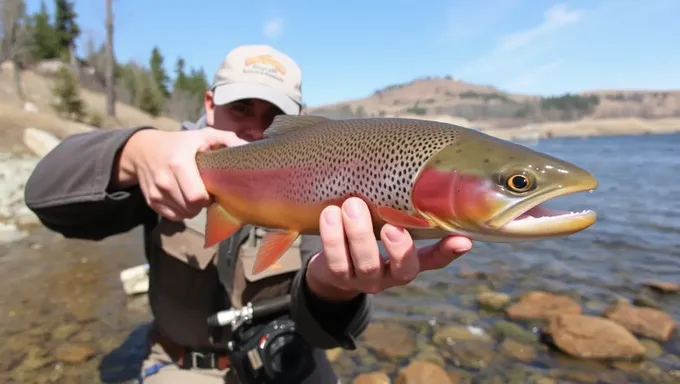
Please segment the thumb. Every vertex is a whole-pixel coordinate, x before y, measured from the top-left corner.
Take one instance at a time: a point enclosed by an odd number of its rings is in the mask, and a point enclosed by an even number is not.
[[[238,137],[234,132],[228,131],[219,130],[212,128],[203,128],[204,138],[206,139],[204,144],[209,147],[223,145],[228,147],[232,147],[247,144],[248,142]]]

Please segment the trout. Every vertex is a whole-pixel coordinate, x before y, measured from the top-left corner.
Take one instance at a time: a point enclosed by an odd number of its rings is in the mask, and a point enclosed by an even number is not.
[[[358,197],[367,203],[372,217],[376,238],[380,239],[380,229],[386,223],[401,227],[409,232],[414,240],[437,239],[452,235],[462,235],[475,240],[490,242],[518,242],[565,236],[586,229],[597,220],[594,210],[575,212],[548,209],[541,204],[557,197],[596,189],[599,183],[591,173],[571,163],[515,143],[497,138],[476,130],[436,121],[401,118],[376,118],[337,120],[324,117],[279,115],[265,132],[264,139],[236,147],[216,149],[197,153],[196,162],[206,188],[215,201],[207,209],[205,247],[210,247],[227,238],[245,224],[271,229],[264,237],[257,251],[252,273],[257,275],[276,262],[301,234],[319,234],[320,213],[329,205],[340,205],[350,197]]]

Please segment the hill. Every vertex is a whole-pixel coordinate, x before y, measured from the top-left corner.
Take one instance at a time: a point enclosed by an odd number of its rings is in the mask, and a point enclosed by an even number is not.
[[[89,125],[64,119],[57,115],[51,105],[53,98],[52,90],[56,81],[49,71],[44,71],[25,70],[21,72],[21,82],[23,91],[30,103],[26,103],[20,100],[15,91],[14,82],[14,73],[11,64],[6,62],[0,68],[0,146],[0,150],[12,148],[19,149],[23,130],[28,127],[33,127],[49,131],[61,137],[95,128]],[[86,112],[91,119],[94,115],[102,119],[101,127],[106,128],[119,128],[146,125],[150,125],[165,130],[178,130],[181,122],[164,116],[154,117],[132,106],[122,102],[116,102],[116,116],[114,120],[106,119],[106,98],[103,93],[80,87],[79,94],[84,103]]]
[[[583,123],[607,122],[610,126],[616,120],[626,124],[647,125],[658,121],[665,129],[676,124],[680,131],[680,91],[643,91],[603,90],[549,97],[530,95],[512,94],[492,86],[467,83],[450,77],[429,77],[383,88],[364,98],[308,108],[308,113],[338,118],[381,116],[417,117],[451,122],[484,130],[500,130],[528,126],[540,126],[548,124]]]

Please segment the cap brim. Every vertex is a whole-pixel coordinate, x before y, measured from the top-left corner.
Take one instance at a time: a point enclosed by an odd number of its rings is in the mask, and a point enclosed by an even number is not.
[[[275,105],[282,110],[285,114],[292,115],[299,115],[302,107],[284,93],[270,87],[255,83],[230,83],[228,84],[218,85],[213,92],[213,102],[217,105],[224,105],[239,100],[252,98],[265,100]]]

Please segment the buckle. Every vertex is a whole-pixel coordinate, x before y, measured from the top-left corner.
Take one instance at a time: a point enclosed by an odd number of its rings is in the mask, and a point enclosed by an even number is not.
[[[192,368],[211,369],[217,368],[217,362],[216,357],[214,353],[203,353],[194,351],[188,352],[190,359]],[[189,359],[185,359],[186,363]]]

